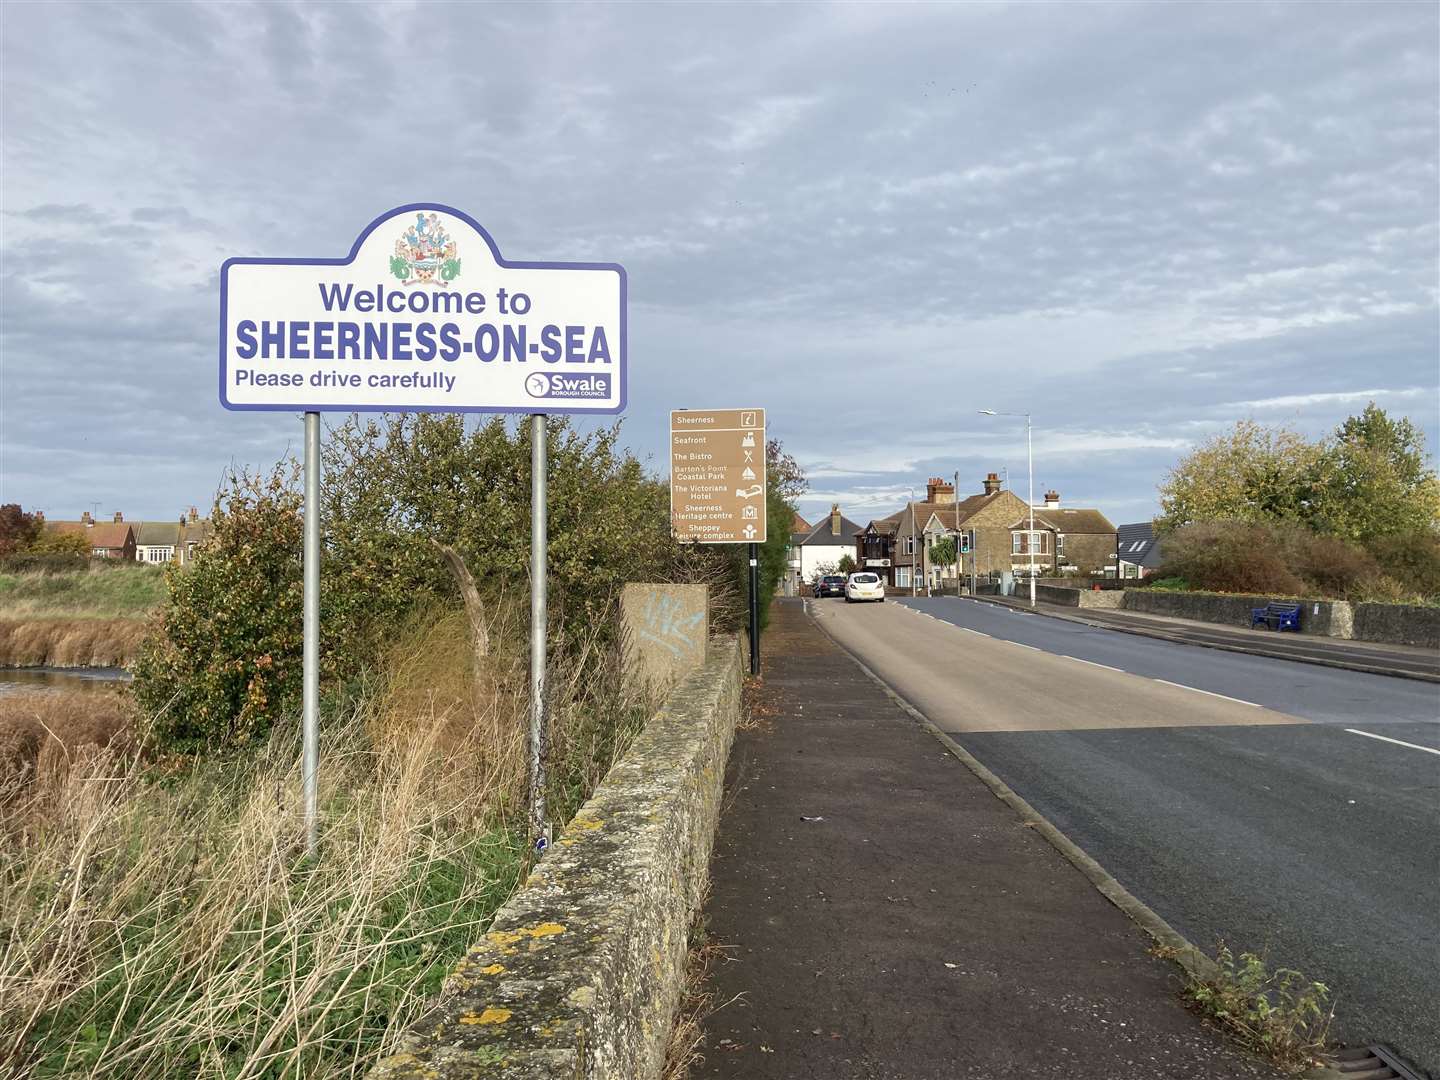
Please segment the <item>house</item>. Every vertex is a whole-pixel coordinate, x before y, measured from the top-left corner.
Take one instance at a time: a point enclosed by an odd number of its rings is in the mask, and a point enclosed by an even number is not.
[[[182,519],[180,533],[177,543],[177,551],[181,566],[189,565],[199,547],[213,536],[213,526],[209,520],[199,518],[197,508],[193,506],[189,508],[188,518]]]
[[[136,556],[137,561],[149,564],[165,564],[174,560],[183,525],[183,516],[180,522],[142,522],[138,528]]]
[[[1048,491],[1044,504],[1033,508],[1033,533],[1031,529],[1032,508],[1014,493],[1003,488],[996,472],[986,475],[980,493],[958,500],[953,485],[935,477],[928,480],[925,501],[912,503],[889,517],[873,521],[856,536],[857,563],[882,574],[888,586],[897,590],[935,590],[943,579],[956,577],[956,565],[940,566],[929,552],[943,536],[963,536],[971,550],[961,558],[961,573],[986,576],[1008,572],[1022,577],[1030,573],[1032,547],[1036,573],[1047,574],[1062,569],[1101,570],[1114,562],[1115,528],[1098,510],[1062,507],[1058,493]]]
[[[115,512],[113,523],[95,522],[90,512],[85,511],[78,521],[45,521],[46,532],[64,535],[82,535],[90,545],[92,557],[134,560],[136,552],[136,539],[134,525],[123,522],[123,514]]]
[[[795,595],[823,569],[832,573],[842,557],[854,554],[854,536],[860,529],[856,523],[844,517],[838,504],[833,504],[830,515],[806,531],[792,534],[789,555],[793,589],[790,595]]]
[[[792,535],[807,533],[813,528],[796,510],[793,514],[793,520],[790,531]]]
[[[1052,490],[1045,494],[1043,504],[1034,509],[1034,519],[1040,573],[1075,572],[1086,574],[1103,574],[1107,571],[1113,572],[1116,554],[1116,527],[1098,509],[1062,507],[1058,493]],[[1018,555],[1026,550],[1024,546],[1025,521],[1017,520],[1016,527],[1018,531],[1011,547],[1019,543]]]
[[[1118,526],[1118,551],[1123,578],[1145,578],[1154,573],[1162,563],[1161,544],[1155,533],[1152,521]]]

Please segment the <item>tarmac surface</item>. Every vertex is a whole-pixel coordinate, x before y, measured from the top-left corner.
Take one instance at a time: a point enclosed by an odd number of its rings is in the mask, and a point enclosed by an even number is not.
[[[1333,638],[1309,633],[1276,632],[1125,610],[1084,609],[1040,602],[1030,606],[1022,588],[1020,595],[1009,597],[984,596],[976,598],[975,602],[1012,608],[1139,635],[1149,635],[1215,649],[1240,651],[1269,657],[1440,682],[1440,650],[1424,647]]]
[[[709,988],[719,1006],[706,1020],[705,1060],[691,1075],[759,1080],[921,1080],[964,1077],[1210,1080],[1279,1076],[1272,1068],[1235,1049],[1178,1003],[1178,969],[1148,955],[1149,938],[900,707],[791,600],[775,602],[753,728],[739,732],[731,757],[706,919],[709,941],[726,947],[729,959],[712,967]]]
[[[810,603],[822,626],[1035,807],[1163,918],[1203,949],[1224,938],[1233,948],[1267,952],[1272,965],[1293,967],[1332,986],[1339,1009],[1334,1034],[1351,1045],[1384,1041],[1422,1067],[1440,1071],[1440,687],[1429,683],[1226,652],[1123,634],[967,600],[938,599],[858,606],[832,601]]]

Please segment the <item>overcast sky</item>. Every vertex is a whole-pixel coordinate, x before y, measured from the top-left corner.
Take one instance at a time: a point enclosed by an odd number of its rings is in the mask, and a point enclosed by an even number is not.
[[[369,221],[396,204],[433,200],[469,211],[511,259],[620,261],[630,278],[630,394],[626,440],[664,472],[667,409],[757,405],[811,476],[810,516],[837,500],[858,523],[894,509],[929,476],[960,472],[963,495],[993,469],[1025,495],[1024,421],[976,415],[981,407],[1035,414],[1035,486],[1132,522],[1156,510],[1156,483],[1188,446],[1246,416],[1319,434],[1373,400],[1424,425],[1433,452],[1440,423],[1437,324],[1437,108],[1440,104],[1436,3],[899,5],[25,4],[9,0],[3,18],[3,321],[0,326],[0,498],[69,518],[86,509],[162,518],[210,500],[226,463],[267,464],[299,442],[299,416],[226,413],[216,401],[218,266],[229,255],[342,256]]]

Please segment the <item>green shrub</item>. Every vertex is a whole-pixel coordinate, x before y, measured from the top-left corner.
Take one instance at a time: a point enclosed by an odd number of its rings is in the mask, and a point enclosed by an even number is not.
[[[302,600],[302,500],[295,483],[299,472],[292,464],[277,467],[268,477],[232,473],[212,512],[213,536],[197,550],[189,567],[167,569],[169,595],[135,665],[134,691],[141,707],[155,718],[152,734],[161,748],[183,751],[232,747],[267,734],[277,719],[298,706],[301,683]]]
[[[332,685],[360,679],[414,608],[453,604],[460,590],[440,554],[440,544],[457,552],[474,580],[483,607],[493,615],[509,598],[528,594],[530,547],[530,425],[493,418],[477,425],[455,415],[408,414],[377,419],[351,418],[329,434],[321,492],[323,540],[321,674]],[[157,715],[155,734],[165,748],[187,751],[235,745],[263,734],[298,703],[301,683],[301,500],[293,461],[265,477],[233,476],[213,515],[214,536],[189,567],[170,573],[172,594],[136,667],[136,690],[146,711]],[[576,650],[587,665],[599,664],[612,640],[618,588],[628,581],[701,582],[712,585],[712,610],[721,621],[740,612],[731,550],[677,545],[668,526],[668,491],[618,444],[618,426],[587,433],[574,430],[564,418],[549,421],[549,601],[554,657]],[[784,569],[784,534],[761,557],[767,598]]]

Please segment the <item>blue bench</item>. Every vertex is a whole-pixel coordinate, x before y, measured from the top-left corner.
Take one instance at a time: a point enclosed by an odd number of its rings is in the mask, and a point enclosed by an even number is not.
[[[1300,604],[1271,602],[1264,607],[1252,609],[1252,617],[1251,628],[1263,626],[1276,631],[1290,630],[1296,632],[1300,631]]]

